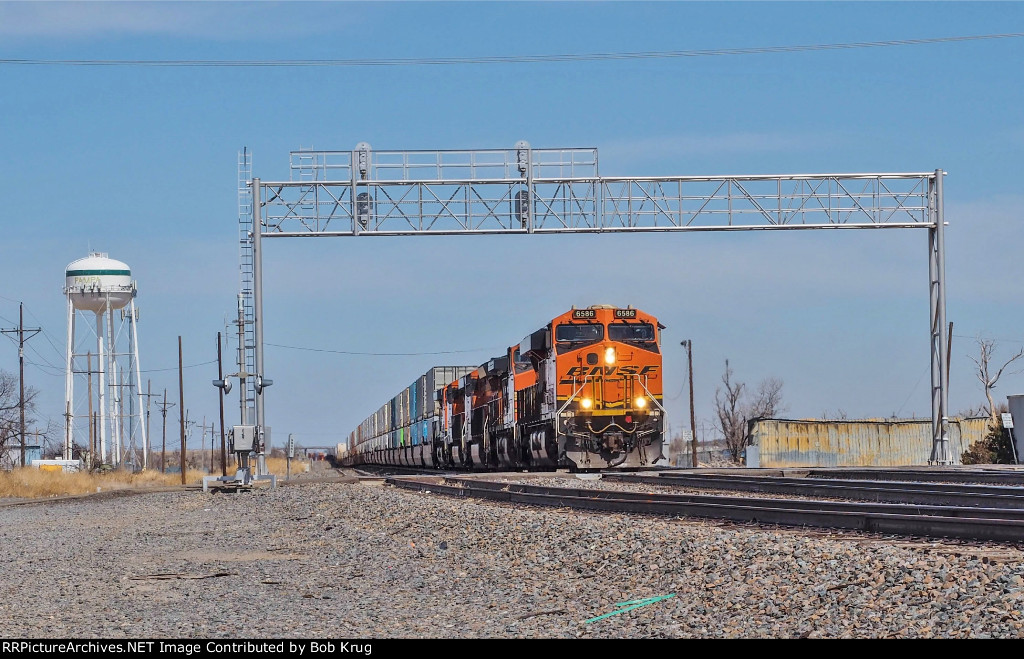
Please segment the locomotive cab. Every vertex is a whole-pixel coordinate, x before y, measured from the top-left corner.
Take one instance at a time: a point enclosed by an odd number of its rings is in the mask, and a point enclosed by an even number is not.
[[[644,466],[662,459],[662,435],[664,423],[660,341],[661,324],[651,316],[633,308],[624,309],[606,306],[594,306],[584,309],[574,309],[552,322],[553,329],[558,409],[556,422],[561,452],[574,467],[583,469],[619,466]]]

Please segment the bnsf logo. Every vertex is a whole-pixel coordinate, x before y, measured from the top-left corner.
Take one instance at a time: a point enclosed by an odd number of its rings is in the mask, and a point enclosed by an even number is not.
[[[660,367],[657,365],[652,365],[641,367],[634,365],[624,365],[618,366],[571,367],[566,374],[569,378],[601,375],[608,376],[618,375],[625,376],[654,374]]]

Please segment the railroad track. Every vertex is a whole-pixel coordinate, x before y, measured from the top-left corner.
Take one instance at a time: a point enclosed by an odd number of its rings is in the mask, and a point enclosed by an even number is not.
[[[409,475],[423,475],[444,476],[457,474],[457,472],[450,470],[446,470],[434,468],[391,465],[361,465],[358,467],[349,467],[356,475],[367,477],[383,477]]]
[[[666,472],[656,475],[620,474],[606,474],[602,478],[615,482],[624,482],[671,487],[681,487],[842,499],[895,503],[948,506],[1024,509],[1024,487],[927,482],[856,480],[810,477],[751,476],[732,474],[702,474],[675,472]],[[912,477],[916,474],[904,472],[904,478]]]
[[[981,541],[1024,542],[1024,510],[1008,508],[992,508],[814,500],[736,497],[712,495],[669,494],[517,484],[475,479],[471,477],[398,477],[389,477],[386,482],[397,487],[458,497],[468,497],[523,504],[617,513],[647,514],[719,519],[741,522],[790,526],[832,528],[886,534],[956,538]]]
[[[905,467],[900,469],[858,468],[848,468],[789,470],[785,471],[798,471],[810,478],[892,481],[938,482],[953,483],[974,483],[996,485],[1011,485],[1024,486],[1024,470],[1001,469],[949,468],[940,469],[924,467]]]

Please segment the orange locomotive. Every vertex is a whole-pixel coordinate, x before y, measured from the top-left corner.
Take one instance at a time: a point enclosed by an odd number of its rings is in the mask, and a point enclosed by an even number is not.
[[[665,418],[662,402],[663,380],[659,333],[663,328],[654,317],[637,309],[599,305],[567,311],[505,352],[436,392],[438,418],[429,458],[422,461],[441,467],[488,468],[566,467],[579,470],[664,464],[663,441]]]

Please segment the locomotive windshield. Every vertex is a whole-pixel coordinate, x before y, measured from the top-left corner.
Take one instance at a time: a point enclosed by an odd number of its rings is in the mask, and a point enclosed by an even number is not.
[[[586,342],[597,341],[603,338],[604,334],[602,324],[566,324],[557,326],[556,331],[556,341],[561,342]]]
[[[649,323],[630,323],[628,324],[610,324],[608,328],[609,330],[609,339],[615,341],[652,342],[656,339],[653,325]]]

